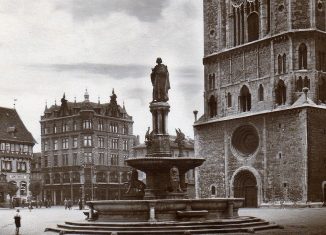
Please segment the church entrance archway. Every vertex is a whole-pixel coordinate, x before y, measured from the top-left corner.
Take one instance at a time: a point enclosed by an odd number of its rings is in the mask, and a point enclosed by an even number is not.
[[[239,198],[245,198],[244,205],[244,207],[254,208],[258,207],[258,189],[256,177],[248,170],[244,170],[239,172],[235,175],[234,182],[234,197]]]

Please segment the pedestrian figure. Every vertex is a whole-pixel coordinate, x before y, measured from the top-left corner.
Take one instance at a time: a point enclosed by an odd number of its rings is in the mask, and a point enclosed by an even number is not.
[[[31,212],[32,208],[33,210],[32,201],[31,202],[30,200],[29,205],[28,207],[30,212]]]
[[[65,198],[64,202],[65,210],[66,210],[68,206],[68,202],[66,198]]]
[[[68,205],[68,209],[71,210],[73,204],[72,200],[69,199],[67,203]]]
[[[21,211],[18,209],[15,211],[17,212],[15,216],[14,217],[16,228],[16,235],[20,234],[19,233],[19,229],[21,226],[21,217],[19,212]]]
[[[79,210],[82,210],[82,205],[83,207],[82,201],[80,198],[78,201]]]

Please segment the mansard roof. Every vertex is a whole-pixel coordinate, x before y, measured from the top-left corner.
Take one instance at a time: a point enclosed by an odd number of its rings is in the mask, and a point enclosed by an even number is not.
[[[19,142],[26,142],[31,144],[35,144],[36,142],[31,133],[29,132],[20,118],[16,110],[14,109],[7,108],[3,107],[0,107],[0,140],[3,140]]]
[[[61,100],[61,105],[55,104],[48,108],[46,106],[43,118],[49,118],[62,117],[69,116],[77,114],[82,111],[91,111],[97,113],[95,114],[111,117],[122,118],[131,120],[132,118],[126,111],[125,107],[121,107],[116,101],[111,99],[111,101],[107,103],[100,104],[100,103],[91,102],[87,100],[80,102],[68,102],[64,96]]]

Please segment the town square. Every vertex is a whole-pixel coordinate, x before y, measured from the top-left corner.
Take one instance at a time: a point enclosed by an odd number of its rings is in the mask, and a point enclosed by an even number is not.
[[[326,122],[326,49],[324,41],[326,34],[326,3],[322,0],[198,0],[158,1],[145,0],[43,1],[16,0],[0,2],[0,45],[2,73],[0,95],[0,234],[249,234],[324,234],[326,230]]]

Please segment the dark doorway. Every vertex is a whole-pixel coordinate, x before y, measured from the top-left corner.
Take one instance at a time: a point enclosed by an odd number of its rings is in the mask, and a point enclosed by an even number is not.
[[[61,190],[56,190],[55,193],[56,199],[55,197],[56,201],[56,205],[61,205],[62,201],[61,203]]]
[[[254,208],[258,207],[258,199],[257,195],[258,193],[257,186],[257,182],[255,176],[249,171],[245,170],[240,172],[235,176],[234,183],[234,197],[241,198],[245,198],[244,205],[244,207]]]

